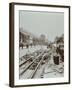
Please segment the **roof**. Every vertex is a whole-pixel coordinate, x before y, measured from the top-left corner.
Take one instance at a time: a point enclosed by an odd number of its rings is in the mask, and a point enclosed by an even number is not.
[[[29,35],[30,37],[30,33],[29,33],[21,28],[20,27],[19,32],[25,35]]]

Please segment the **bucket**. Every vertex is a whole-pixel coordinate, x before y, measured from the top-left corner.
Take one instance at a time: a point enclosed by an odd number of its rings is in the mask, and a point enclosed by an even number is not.
[[[59,65],[59,56],[53,56],[54,64]]]

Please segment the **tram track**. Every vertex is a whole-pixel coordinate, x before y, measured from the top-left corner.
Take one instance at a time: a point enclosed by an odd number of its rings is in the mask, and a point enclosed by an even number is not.
[[[41,56],[42,56],[43,53],[42,53],[36,57],[29,65],[24,68],[24,70],[19,74],[22,75],[33,63]]]
[[[20,62],[23,62],[19,64],[19,68],[20,67],[29,61],[33,61],[31,60],[33,59],[37,56],[39,55],[40,51],[41,50],[38,50],[30,54],[29,55],[26,60],[26,55],[23,56],[19,59],[22,60],[22,59],[25,60]],[[35,54],[36,54],[36,55],[35,56]]]
[[[42,56],[46,53],[44,51],[42,52],[38,55],[37,55],[30,64],[29,62],[29,66],[28,64],[19,75],[20,77],[24,75],[24,72],[26,74],[26,72],[30,71],[31,70],[29,77],[27,74],[27,78],[28,79],[32,79],[34,76],[37,70],[43,61],[43,60]],[[24,62],[19,66],[20,68],[28,61],[30,60],[28,60]],[[34,66],[34,67],[33,68],[33,66]],[[25,75],[25,76],[26,76],[26,75]]]

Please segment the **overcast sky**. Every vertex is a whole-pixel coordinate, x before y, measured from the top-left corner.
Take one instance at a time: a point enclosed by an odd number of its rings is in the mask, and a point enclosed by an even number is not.
[[[41,12],[27,11],[19,11],[19,21],[20,19],[19,24],[20,22],[19,27],[24,29],[30,32],[36,36],[40,36],[41,34],[45,34],[47,39],[50,41],[53,41],[57,35],[58,36],[59,36],[63,34],[64,32],[64,13],[60,13],[50,12]]]

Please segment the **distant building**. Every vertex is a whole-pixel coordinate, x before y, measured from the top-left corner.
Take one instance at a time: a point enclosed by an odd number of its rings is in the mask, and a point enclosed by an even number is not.
[[[44,43],[45,39],[45,35],[41,34],[40,38]]]
[[[40,36],[40,44],[43,45],[45,44],[45,36],[46,35],[42,34]]]
[[[24,46],[29,43],[30,37],[30,35],[26,32],[22,30],[24,29],[20,28],[19,33],[19,44]]]

